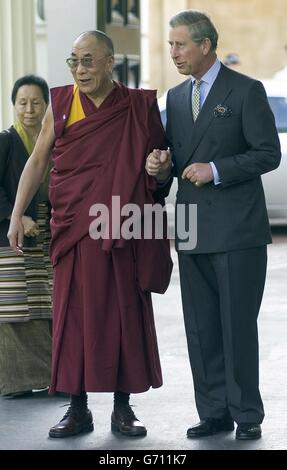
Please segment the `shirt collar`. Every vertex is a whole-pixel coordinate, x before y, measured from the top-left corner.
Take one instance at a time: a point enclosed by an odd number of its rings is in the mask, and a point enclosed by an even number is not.
[[[214,63],[206,73],[202,76],[201,81],[211,85],[213,84],[218,74],[221,67],[221,64],[218,58],[217,57]],[[192,83],[194,86],[195,79],[196,81],[195,77],[191,76]]]

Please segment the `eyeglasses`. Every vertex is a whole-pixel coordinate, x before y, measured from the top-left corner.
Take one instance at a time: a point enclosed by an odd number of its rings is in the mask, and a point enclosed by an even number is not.
[[[88,57],[84,57],[80,59],[78,59],[71,57],[66,59],[66,62],[70,69],[73,71],[77,69],[80,63],[83,67],[90,69],[89,68],[95,67],[97,63],[98,62],[104,58],[109,56],[105,55],[99,58]]]

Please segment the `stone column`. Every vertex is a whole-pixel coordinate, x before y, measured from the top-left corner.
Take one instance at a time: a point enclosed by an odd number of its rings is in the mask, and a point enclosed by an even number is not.
[[[0,0],[0,42],[1,46],[0,51],[0,129],[6,128],[13,123],[13,110],[10,99],[11,92],[14,81],[21,76],[28,73],[35,73],[35,27],[34,0]]]
[[[150,4],[149,17],[149,44],[150,66],[150,84],[151,88],[157,88],[159,97],[168,88],[180,82],[181,78],[175,68],[169,55],[169,47],[168,43],[169,31],[169,20],[177,13],[182,10],[189,8],[189,0],[149,0]]]

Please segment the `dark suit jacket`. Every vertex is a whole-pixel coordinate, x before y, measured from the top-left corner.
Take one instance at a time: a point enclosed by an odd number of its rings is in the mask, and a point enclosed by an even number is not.
[[[280,145],[273,114],[269,106],[264,87],[260,82],[229,69],[222,64],[220,71],[206,99],[195,124],[193,123],[191,107],[191,79],[186,81],[169,91],[167,99],[167,137],[173,152],[174,169],[179,185],[177,196],[177,204],[197,204],[197,246],[191,253],[203,253],[222,252],[264,245],[271,242],[271,238],[261,175],[278,167],[281,158]],[[216,187],[213,182],[199,188],[187,180],[182,180],[181,175],[186,166],[196,162],[206,163],[211,161],[215,163],[222,183]]]

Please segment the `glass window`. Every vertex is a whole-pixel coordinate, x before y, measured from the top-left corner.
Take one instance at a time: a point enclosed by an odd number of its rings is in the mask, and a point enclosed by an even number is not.
[[[45,21],[46,17],[45,16],[45,5],[44,0],[37,0],[36,5],[36,9],[38,17],[43,21]]]
[[[116,24],[123,25],[125,21],[125,11],[124,13],[125,5],[125,1],[123,0],[109,0],[106,2],[107,14],[107,22],[110,23]]]
[[[137,57],[132,57],[128,56],[127,61],[127,71],[128,75],[127,80],[128,87],[134,88],[138,88],[139,87],[140,77],[140,59]]]
[[[113,79],[117,81],[119,81],[125,84],[126,84],[126,59],[123,55],[117,54],[115,56],[115,63],[113,71]]]
[[[140,5],[139,0],[128,0],[128,24],[138,26],[140,22]]]
[[[278,132],[287,132],[287,98],[285,97],[268,97],[268,100],[271,108],[274,114],[277,128]]]

